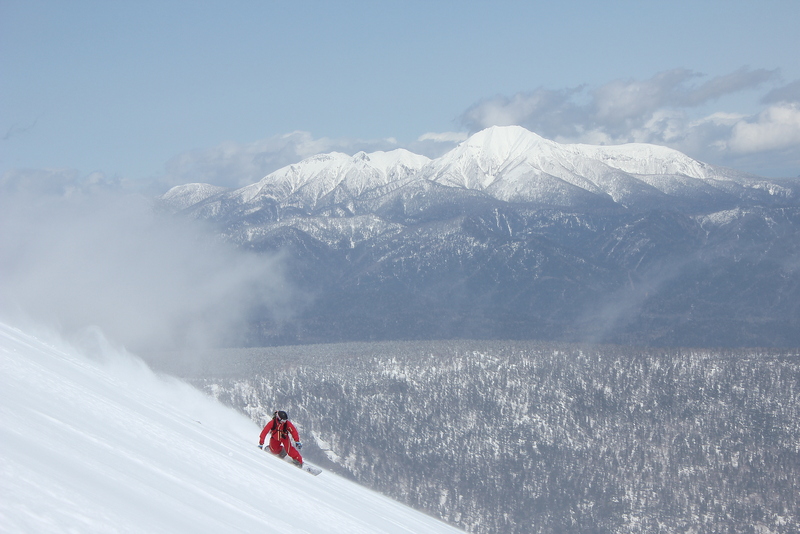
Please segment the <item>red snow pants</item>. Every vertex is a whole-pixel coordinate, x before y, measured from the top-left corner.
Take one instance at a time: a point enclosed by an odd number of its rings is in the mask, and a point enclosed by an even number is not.
[[[299,435],[295,426],[289,421],[279,422],[274,417],[264,427],[260,435],[259,445],[263,445],[267,434],[270,433],[269,450],[274,454],[283,456],[287,454],[294,460],[300,463],[304,462],[299,452],[293,445],[291,439],[292,437],[295,441],[299,441]]]
[[[302,464],[303,460],[302,457],[298,450],[293,446],[288,435],[282,440],[279,437],[279,433],[275,432],[271,437],[269,443],[269,449],[273,454],[280,455],[283,449],[289,457]]]

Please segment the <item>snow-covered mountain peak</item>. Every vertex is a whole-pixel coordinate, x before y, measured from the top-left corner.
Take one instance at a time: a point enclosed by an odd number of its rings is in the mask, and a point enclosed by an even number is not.
[[[502,201],[532,203],[560,206],[574,206],[613,202],[626,206],[641,206],[673,200],[700,206],[703,198],[721,199],[731,194],[744,198],[758,196],[762,190],[777,191],[783,196],[792,196],[765,180],[699,162],[676,150],[662,146],[639,143],[605,146],[560,143],[546,139],[520,126],[493,126],[476,133],[447,153],[435,160],[401,149],[349,155],[338,152],[317,155],[275,171],[256,183],[230,193],[218,195],[218,191],[197,185],[171,190],[163,199],[180,209],[185,209],[193,202],[233,200],[226,205],[240,213],[249,214],[267,208],[274,214],[296,210],[354,215],[357,201],[368,201],[373,208],[377,200],[401,188],[436,185],[478,191]]]
[[[499,166],[510,161],[521,158],[528,157],[534,153],[551,150],[557,144],[519,126],[494,126],[481,131],[473,135],[461,144],[450,153],[454,159],[466,159],[473,158],[488,166],[489,165]]]
[[[649,202],[660,201],[673,194],[688,195],[693,191],[707,187],[706,180],[738,180],[725,171],[695,160],[676,150],[666,147],[639,143],[609,146],[558,143],[544,138],[519,126],[495,126],[478,132],[449,152],[426,167],[425,178],[442,185],[483,191],[501,200],[519,202],[538,202],[557,205],[573,205],[584,202],[592,196],[628,205],[645,199]]]
[[[520,126],[494,126],[476,133],[444,158],[460,160],[471,158],[480,161],[482,165],[494,164],[498,166],[524,161],[534,167],[545,170],[554,164],[560,164],[567,168],[579,168],[585,166],[586,162],[593,161],[623,172],[633,174],[678,174],[706,180],[712,174],[711,167],[695,160],[674,149],[658,145],[639,143],[611,145],[561,144],[544,138]]]
[[[528,150],[542,144],[554,143],[520,126],[492,126],[474,134],[460,145],[470,150],[478,150],[499,155]]]
[[[539,153],[544,146],[545,150],[551,142],[519,126],[494,126],[481,131],[471,136],[451,151],[431,163],[425,177],[443,185],[463,188],[485,190],[495,182],[498,176],[526,160],[532,155]]]

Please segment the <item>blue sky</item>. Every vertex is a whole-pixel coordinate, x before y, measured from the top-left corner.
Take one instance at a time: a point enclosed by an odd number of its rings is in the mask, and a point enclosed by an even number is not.
[[[405,148],[431,156],[441,154],[470,133],[494,124],[518,124],[559,142],[617,143],[639,141],[673,146],[698,159],[767,176],[800,176],[800,3],[795,0],[633,2],[307,1],[159,2],[0,0],[0,175],[6,180],[114,181],[130,185],[147,184],[154,193],[183,182],[204,181],[232,187],[254,182],[270,171],[319,152]]]

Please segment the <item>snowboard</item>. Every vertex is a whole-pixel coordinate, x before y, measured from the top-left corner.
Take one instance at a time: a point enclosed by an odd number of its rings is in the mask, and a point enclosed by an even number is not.
[[[284,453],[277,455],[273,455],[266,446],[262,449],[271,456],[276,456],[281,459],[289,463],[314,476],[318,476],[323,470],[317,466],[310,464],[306,461],[303,462],[302,466],[298,466],[289,456]]]
[[[303,462],[302,466],[297,466],[289,456],[284,456],[283,460],[288,462],[304,471],[313,475],[313,476],[317,476],[322,473],[322,469],[314,465],[310,464],[306,461]]]

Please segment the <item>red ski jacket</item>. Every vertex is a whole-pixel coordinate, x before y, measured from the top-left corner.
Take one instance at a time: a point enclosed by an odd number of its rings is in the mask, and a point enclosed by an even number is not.
[[[282,442],[290,434],[295,442],[299,441],[299,435],[297,430],[291,421],[285,421],[282,423],[277,423],[276,419],[272,418],[261,431],[259,444],[263,446],[267,434],[271,432],[271,439]]]

